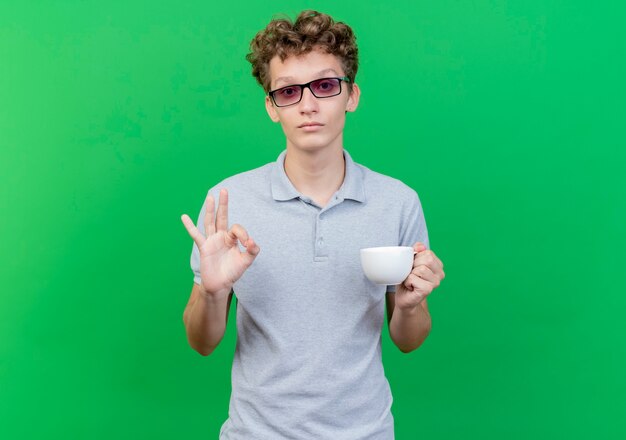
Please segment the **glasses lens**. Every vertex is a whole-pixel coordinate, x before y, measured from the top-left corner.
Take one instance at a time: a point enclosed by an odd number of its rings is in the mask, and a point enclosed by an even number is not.
[[[280,106],[284,106],[289,105],[295,103],[300,100],[302,89],[300,86],[288,86],[277,90],[273,92],[273,97],[276,105]]]
[[[328,97],[338,95],[341,91],[341,80],[336,78],[325,78],[318,80],[311,83],[310,87],[316,97]]]

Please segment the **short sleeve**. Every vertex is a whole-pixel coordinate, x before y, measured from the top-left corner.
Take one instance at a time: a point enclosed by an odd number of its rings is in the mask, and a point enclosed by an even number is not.
[[[416,242],[424,243],[427,249],[430,249],[428,233],[423,210],[417,193],[412,189],[401,213],[401,225],[398,246],[408,246],[412,247]],[[395,293],[395,286],[387,286],[387,293]]]

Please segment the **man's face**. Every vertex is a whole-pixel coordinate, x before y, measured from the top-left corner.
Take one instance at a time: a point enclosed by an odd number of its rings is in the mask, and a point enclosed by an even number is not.
[[[304,88],[300,102],[284,107],[276,107],[270,97],[266,97],[266,108],[271,119],[275,122],[280,122],[286,137],[288,148],[294,148],[311,152],[317,150],[329,147],[343,148],[343,130],[345,122],[345,111],[355,111],[358,104],[359,96],[359,87],[353,83],[351,93],[347,82],[341,82],[341,94],[326,98],[316,98],[308,88]],[[270,61],[269,70],[271,80],[270,91],[294,84],[303,84],[321,78],[346,76],[339,59],[335,55],[313,51],[299,57],[291,56],[282,61],[276,56]]]

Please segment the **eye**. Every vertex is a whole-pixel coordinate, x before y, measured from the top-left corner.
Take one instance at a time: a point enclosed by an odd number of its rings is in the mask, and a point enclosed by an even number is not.
[[[297,89],[294,87],[287,87],[280,89],[277,93],[285,97],[290,97],[297,94]]]
[[[333,96],[339,93],[339,81],[334,78],[323,78],[316,81],[311,84],[311,85],[318,97],[324,97]]]
[[[334,81],[330,80],[323,80],[317,84],[317,88],[323,91],[327,91],[332,90],[335,86],[335,85]]]

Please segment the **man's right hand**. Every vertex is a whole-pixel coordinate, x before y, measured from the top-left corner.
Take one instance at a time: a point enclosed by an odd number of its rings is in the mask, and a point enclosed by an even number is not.
[[[200,254],[201,294],[216,298],[227,296],[231,292],[233,284],[238,280],[252,263],[258,254],[260,249],[242,226],[235,224],[228,230],[228,193],[226,189],[221,189],[219,197],[219,203],[216,216],[215,213],[215,201],[211,194],[207,196],[205,204],[206,208],[204,223],[206,237],[200,232],[188,215],[184,214],[181,219],[189,234],[197,246]],[[238,245],[238,241],[245,247],[245,251],[241,252]]]

